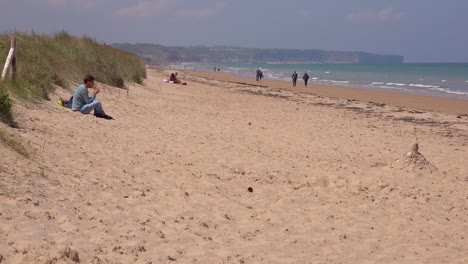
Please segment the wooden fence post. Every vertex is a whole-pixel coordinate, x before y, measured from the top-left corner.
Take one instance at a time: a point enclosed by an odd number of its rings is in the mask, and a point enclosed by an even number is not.
[[[17,57],[16,38],[17,37],[13,36],[11,38],[11,47],[13,50],[13,57],[11,63],[12,70],[11,72],[11,76],[13,81],[16,81],[17,73]]]
[[[13,66],[12,73],[12,79],[15,80],[16,80],[16,37],[13,36],[11,39],[11,47],[4,66],[1,77],[1,80],[4,80],[6,78],[10,65]]]

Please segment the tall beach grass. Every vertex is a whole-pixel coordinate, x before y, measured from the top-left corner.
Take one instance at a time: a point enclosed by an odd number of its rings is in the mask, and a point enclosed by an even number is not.
[[[97,81],[110,85],[125,88],[125,82],[133,82],[141,84],[146,77],[146,71],[144,63],[138,56],[116,49],[104,44],[100,44],[89,37],[73,37],[66,32],[62,31],[52,36],[46,35],[38,35],[33,32],[28,34],[24,33],[0,34],[0,64],[3,68],[10,46],[10,37],[14,35],[17,39],[17,81],[0,81],[0,120],[7,123],[13,120],[11,108],[13,104],[10,95],[14,94],[17,98],[30,101],[38,101],[44,99],[49,99],[49,95],[54,89],[53,84],[66,88],[70,82],[81,83],[84,76],[89,73],[95,76]]]

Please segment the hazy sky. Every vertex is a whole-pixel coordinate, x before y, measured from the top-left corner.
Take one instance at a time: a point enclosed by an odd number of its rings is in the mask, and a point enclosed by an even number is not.
[[[197,45],[232,45],[245,47],[317,49],[353,51],[364,51],[383,54],[397,54],[405,56],[405,62],[468,62],[468,0],[221,0],[217,1],[209,0],[0,0],[0,32],[19,31],[29,31],[33,29],[38,33],[54,33],[61,30],[65,30],[74,35],[81,36],[86,34],[102,42],[111,43],[153,43],[182,46]]]

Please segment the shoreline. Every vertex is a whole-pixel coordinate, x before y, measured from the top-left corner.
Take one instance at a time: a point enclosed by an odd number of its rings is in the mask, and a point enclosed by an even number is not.
[[[468,115],[468,100],[460,99],[438,97],[398,93],[394,92],[376,91],[357,88],[310,84],[305,88],[301,82],[295,87],[289,82],[278,80],[264,80],[257,82],[253,79],[238,76],[230,73],[216,72],[203,72],[185,71],[186,74],[207,79],[234,83],[238,83],[278,90],[282,90],[315,95],[334,99],[353,100],[364,102],[370,102],[389,105],[398,107],[409,108],[452,115]]]

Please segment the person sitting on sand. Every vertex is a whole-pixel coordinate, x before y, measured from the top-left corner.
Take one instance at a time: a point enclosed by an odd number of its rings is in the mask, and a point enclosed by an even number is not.
[[[91,98],[88,93],[88,89],[93,87],[95,78],[91,75],[86,75],[84,79],[84,83],[77,87],[76,91],[74,92],[72,104],[72,111],[79,111],[83,114],[87,114],[94,110],[94,115],[99,118],[103,118],[109,120],[113,118],[105,113],[99,100],[95,99],[97,94],[101,91],[99,89],[95,89]]]
[[[178,72],[174,72],[176,73],[172,73],[170,77],[170,81],[171,81],[175,84],[181,84],[181,81],[177,78]]]
[[[175,83],[176,83],[177,77],[176,79],[175,73],[171,73],[169,80],[170,82]]]
[[[182,82],[177,78],[178,72],[174,72],[176,73],[171,73],[170,80],[168,81],[172,81],[174,84],[178,84],[187,85],[187,83],[186,82]]]

